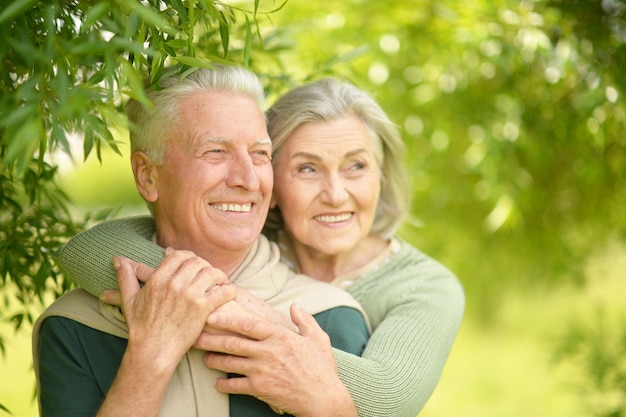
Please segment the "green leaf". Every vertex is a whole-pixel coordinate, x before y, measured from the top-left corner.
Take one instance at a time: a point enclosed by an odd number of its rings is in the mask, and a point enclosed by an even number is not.
[[[96,3],[88,8],[88,9],[81,27],[81,32],[84,33],[98,22],[110,9],[110,4],[107,2],[96,2]]]
[[[182,49],[188,46],[188,42],[186,40],[182,39],[178,38],[180,39],[174,39],[168,40],[164,43],[172,48],[177,49]]]
[[[224,58],[228,55],[229,50],[230,36],[229,27],[224,16],[222,12],[219,14],[224,18],[219,23],[219,29],[221,42],[224,52]]]
[[[252,46],[252,34],[251,25],[247,15],[246,16],[246,34],[244,52],[244,64],[247,68],[248,67],[250,62],[250,57]]]
[[[213,62],[203,59],[194,57],[186,56],[178,56],[176,57],[172,57],[173,60],[184,65],[192,67],[209,68],[213,68]]]
[[[33,116],[37,110],[37,104],[30,103],[10,111],[0,119],[0,127],[4,127],[6,128],[12,125],[22,124],[24,121],[26,119]]]
[[[38,117],[33,117],[29,119],[12,134],[7,139],[7,151],[3,159],[3,163],[7,165],[12,165],[16,162],[16,171],[18,176],[22,176],[25,171],[35,152],[39,145],[39,141],[45,138],[45,134],[42,120]],[[10,134],[10,132],[5,132],[5,134]]]
[[[7,6],[3,6],[4,10],[0,14],[0,24],[13,19],[19,15],[23,13],[37,2],[36,0],[16,0],[11,3]]]
[[[122,5],[136,13],[145,21],[149,24],[157,27],[166,33],[173,35],[177,33],[177,30],[171,26],[169,22],[151,8],[143,6],[141,3],[131,2],[127,2],[122,0],[118,0]]]

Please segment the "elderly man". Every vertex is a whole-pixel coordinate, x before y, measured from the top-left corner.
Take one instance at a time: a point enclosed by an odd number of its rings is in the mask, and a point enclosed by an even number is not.
[[[341,333],[341,326],[366,326],[356,301],[335,288],[290,272],[280,261],[277,248],[260,235],[267,213],[272,191],[271,143],[260,106],[264,94],[257,78],[248,71],[238,67],[217,66],[213,69],[199,69],[182,79],[178,74],[164,79],[158,89],[150,89],[148,96],[155,108],[149,109],[132,100],[128,106],[132,150],[131,163],[137,188],[152,212],[156,229],[152,240],[165,250],[165,259],[155,270],[121,257],[113,258],[120,289],[122,311],[81,289],[72,291],[53,303],[36,322],[33,335],[33,349],[42,415],[93,416],[223,416],[232,415],[270,415],[274,413],[266,404],[247,396],[227,396],[214,390],[213,382],[221,374],[202,365],[202,351],[193,348],[213,312],[252,312],[298,330],[305,337],[319,337],[319,333],[302,331],[313,327],[309,317],[291,304],[295,302],[316,315],[341,310],[334,329],[325,329],[333,340],[333,332]],[[334,369],[327,371],[328,404],[319,404],[320,414],[345,415],[355,414],[354,405],[345,401],[347,392]],[[297,328],[285,314],[290,310]],[[364,346],[367,336],[365,331],[360,346]],[[141,288],[138,278],[146,283]]]

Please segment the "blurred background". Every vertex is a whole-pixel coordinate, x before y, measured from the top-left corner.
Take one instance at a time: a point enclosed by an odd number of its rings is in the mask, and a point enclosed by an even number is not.
[[[610,417],[626,416],[626,179],[626,3],[616,0],[511,1],[507,0],[440,1],[342,0],[328,3],[292,0],[259,5],[272,13],[255,15],[257,36],[248,51],[249,38],[231,24],[231,60],[245,62],[261,75],[268,90],[268,105],[282,91],[306,81],[330,75],[344,77],[373,94],[403,132],[413,190],[412,218],[402,227],[401,236],[454,271],[465,287],[468,300],[465,319],[437,389],[420,416],[509,417],[525,416]],[[64,237],[105,218],[146,213],[132,183],[127,136],[123,128],[115,128],[111,141],[103,141],[95,156],[81,135],[72,138],[57,152],[48,152],[52,178],[68,199],[67,217],[82,220],[64,225]],[[9,269],[25,262],[12,260],[8,190],[13,177],[3,173],[1,251],[3,272],[0,373],[0,415],[37,416],[30,349],[30,320],[69,286],[53,264],[39,285],[48,289],[35,291],[17,282],[40,282],[22,273],[20,280],[7,278]],[[225,2],[232,7],[252,10],[251,2]],[[0,130],[9,125],[7,113],[0,117]],[[245,33],[248,19],[238,18]],[[34,2],[14,1],[29,8]],[[8,22],[0,10],[0,25]],[[145,4],[170,4],[151,0]]]

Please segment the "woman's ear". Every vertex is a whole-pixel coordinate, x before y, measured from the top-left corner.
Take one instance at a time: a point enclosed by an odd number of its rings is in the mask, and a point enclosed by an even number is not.
[[[157,167],[148,155],[141,151],[134,151],[131,156],[131,164],[137,189],[139,193],[143,198],[145,200],[152,203],[158,200],[158,190],[157,185],[158,175],[158,171]]]

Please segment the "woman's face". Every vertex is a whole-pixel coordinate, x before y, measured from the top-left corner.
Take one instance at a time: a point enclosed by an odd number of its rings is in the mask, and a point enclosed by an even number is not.
[[[362,120],[354,116],[349,116],[330,122],[309,122],[298,127],[287,139],[274,164],[274,190],[272,203],[280,207],[285,224],[285,230],[292,239],[295,249],[305,249],[310,252],[331,255],[346,253],[354,249],[361,240],[369,234],[374,220],[380,193],[380,173],[374,154],[369,130]]]

